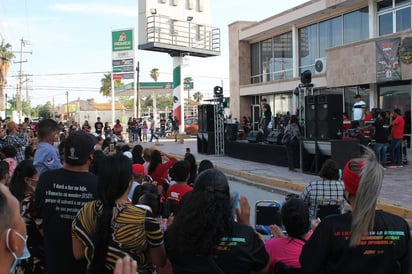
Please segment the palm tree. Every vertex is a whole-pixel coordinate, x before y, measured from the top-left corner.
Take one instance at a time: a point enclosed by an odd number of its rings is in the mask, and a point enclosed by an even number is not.
[[[10,65],[10,61],[15,57],[13,53],[11,51],[11,46],[9,43],[5,43],[4,39],[3,38],[0,44],[0,109],[5,109],[5,96],[4,89],[7,83],[7,75],[9,71]]]
[[[110,73],[104,74],[104,76],[101,80],[101,83],[102,85],[100,89],[100,92],[102,95],[107,97],[111,95],[111,85],[112,73],[108,72]],[[123,85],[124,84],[120,81],[122,80],[115,80],[114,83],[115,88],[117,88]]]
[[[193,97],[196,102],[200,102],[203,98],[203,94],[200,92],[198,91],[194,93],[193,96]]]
[[[191,87],[190,85],[193,80],[192,77],[188,77],[184,78],[184,89],[187,90],[188,94],[188,101],[190,98],[190,93]]]
[[[150,73],[150,77],[156,82],[158,81],[159,75],[159,69],[157,68],[153,68]]]

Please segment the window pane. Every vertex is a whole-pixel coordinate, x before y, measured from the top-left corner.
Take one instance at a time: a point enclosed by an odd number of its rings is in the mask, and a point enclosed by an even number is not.
[[[262,41],[261,44],[261,61],[262,67],[261,71],[263,75],[263,80],[264,82],[269,80],[269,61],[272,57],[273,56],[272,49],[272,39],[267,39],[269,40]]]
[[[411,9],[412,8],[409,7],[396,11],[396,32],[398,32],[412,28],[411,27]]]
[[[369,35],[368,9],[368,7],[346,14],[343,16],[344,32],[343,43],[346,44],[354,42],[368,39]]]
[[[318,33],[317,28],[317,24],[313,25],[299,29],[299,46],[300,68],[300,72],[310,69],[314,74],[314,62],[318,55],[318,40],[317,35]]]
[[[385,1],[381,1],[377,3],[378,12],[379,11],[381,11],[390,9],[393,7],[393,3],[392,0],[383,0]]]
[[[338,46],[342,44],[342,17],[338,17],[319,23],[319,45],[320,49],[319,56],[317,57],[322,57],[326,56],[326,49],[333,47]]]
[[[261,82],[260,77],[260,68],[259,48],[259,43],[256,43],[251,45],[251,69],[252,83],[257,83]]]
[[[269,60],[270,80],[288,79],[293,77],[293,70],[292,37],[292,33],[291,32],[274,37],[274,57]]]
[[[409,3],[412,1],[410,0],[395,0],[395,6],[398,6]]]
[[[379,35],[381,36],[387,34],[393,33],[393,19],[392,12],[390,13],[384,14],[379,16]]]

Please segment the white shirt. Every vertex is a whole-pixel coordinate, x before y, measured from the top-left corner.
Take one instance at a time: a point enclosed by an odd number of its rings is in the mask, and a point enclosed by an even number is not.
[[[367,106],[366,105],[366,103],[362,100],[359,101],[354,103],[353,108],[353,120],[361,120],[363,111],[363,107]]]

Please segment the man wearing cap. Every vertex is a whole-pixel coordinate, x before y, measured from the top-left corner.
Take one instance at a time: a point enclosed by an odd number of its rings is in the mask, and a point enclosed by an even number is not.
[[[391,164],[387,168],[399,168],[403,167],[402,164],[402,144],[404,132],[405,122],[402,116],[399,108],[395,108],[391,114],[390,125],[392,126],[391,131],[391,139],[390,150]]]
[[[362,99],[361,95],[358,94],[354,97],[356,101],[353,106],[353,120],[358,121],[362,120],[363,113],[363,109],[366,108],[366,104]]]
[[[138,185],[142,184],[144,176],[146,175],[145,172],[144,166],[141,164],[132,164],[133,177],[133,181],[132,185],[128,194],[128,197],[131,202],[133,195],[135,189]]]
[[[0,184],[0,274],[13,273],[19,259],[26,259],[31,256],[27,248],[26,241],[27,236],[26,227],[23,219],[20,215],[20,205],[16,198],[14,197],[6,186]]]
[[[72,222],[77,213],[85,203],[97,199],[97,177],[88,171],[93,157],[94,146],[96,142],[96,138],[90,134],[80,131],[75,131],[68,136],[65,143],[64,152],[65,162],[63,168],[46,171],[40,177],[35,193],[35,205],[38,213],[43,219],[43,225],[47,270],[48,274],[60,274],[85,273],[86,269],[86,265],[85,261],[76,261],[73,256],[72,250],[71,227]]]

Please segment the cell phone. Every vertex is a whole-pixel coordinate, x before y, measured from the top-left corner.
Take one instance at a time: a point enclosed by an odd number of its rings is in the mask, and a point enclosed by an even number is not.
[[[239,194],[237,192],[233,192],[231,195],[231,204],[232,216],[236,216],[236,208],[238,207],[239,201]]]
[[[115,150],[114,144],[110,144],[109,148],[109,152],[114,152]]]

